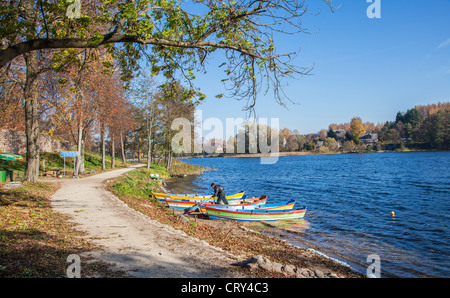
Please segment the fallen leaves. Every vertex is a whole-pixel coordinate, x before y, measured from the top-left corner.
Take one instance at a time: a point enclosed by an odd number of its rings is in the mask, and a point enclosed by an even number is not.
[[[52,278],[65,276],[68,264],[65,259],[71,254],[79,254],[83,252],[93,250],[94,246],[89,243],[87,239],[81,238],[84,234],[76,230],[73,225],[69,224],[66,217],[52,210],[50,204],[50,196],[60,187],[55,183],[38,183],[34,184],[24,183],[23,187],[0,194],[0,277],[20,278],[25,277]],[[102,276],[110,276],[106,265],[98,263],[93,265],[83,264],[84,275],[98,275],[100,271]]]

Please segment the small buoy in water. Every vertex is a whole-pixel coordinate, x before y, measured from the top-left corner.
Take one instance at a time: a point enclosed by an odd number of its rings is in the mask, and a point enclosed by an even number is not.
[[[393,211],[391,211],[391,216],[394,217],[395,216],[395,212]]]

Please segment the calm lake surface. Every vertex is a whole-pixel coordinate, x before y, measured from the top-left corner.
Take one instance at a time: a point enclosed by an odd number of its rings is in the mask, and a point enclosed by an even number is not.
[[[186,162],[216,169],[194,178],[191,185],[193,192],[211,192],[210,184],[214,182],[223,186],[229,194],[243,190],[250,196],[258,197],[263,194],[267,195],[269,203],[291,199],[296,199],[296,207],[307,206],[304,229],[301,234],[287,233],[284,237],[293,245],[310,247],[346,263],[355,270],[365,274],[367,267],[373,263],[366,260],[368,256],[374,254],[379,256],[381,263],[381,276],[386,277],[450,277],[450,217],[450,152],[414,152],[410,153],[392,153],[317,155],[282,157],[274,164],[260,164],[260,158],[207,158],[183,159]],[[395,211],[395,216],[391,217],[391,211]]]

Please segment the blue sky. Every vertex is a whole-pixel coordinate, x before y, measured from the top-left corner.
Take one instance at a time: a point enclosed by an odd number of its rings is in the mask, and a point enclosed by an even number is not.
[[[450,0],[421,1],[415,0],[381,0],[381,19],[371,19],[367,17],[366,11],[370,4],[363,0],[349,0],[333,1],[336,6],[342,4],[333,14],[322,1],[308,0],[312,10],[321,9],[320,15],[306,15],[303,20],[304,27],[316,32],[312,35],[302,34],[275,39],[279,52],[290,52],[302,49],[294,63],[300,66],[314,66],[311,76],[289,82],[286,92],[296,104],[287,103],[287,109],[277,104],[269,92],[266,96],[262,94],[258,96],[256,112],[259,117],[269,118],[274,117],[279,118],[281,128],[295,129],[304,134],[317,132],[321,129],[327,129],[329,124],[349,122],[355,116],[374,123],[394,120],[397,111],[405,111],[415,106],[446,101],[450,101]],[[217,117],[221,119],[247,116],[242,110],[244,102],[228,98],[218,99],[213,96],[224,91],[221,83],[222,73],[217,71],[217,60],[207,62],[207,75],[196,81],[197,86],[209,97],[197,108],[202,110],[204,120],[208,117]]]

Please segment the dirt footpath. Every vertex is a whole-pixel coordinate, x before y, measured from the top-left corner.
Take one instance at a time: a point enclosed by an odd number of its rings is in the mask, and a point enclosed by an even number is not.
[[[86,252],[81,256],[81,273],[82,271],[83,261],[89,257],[111,264],[113,269],[124,271],[131,277],[155,277],[159,278],[170,277],[203,277],[207,278],[220,277],[243,277],[237,271],[233,270],[231,265],[239,260],[228,253],[205,242],[189,236],[185,233],[151,219],[127,206],[115,196],[104,189],[104,181],[121,175],[138,167],[134,166],[79,179],[63,180],[60,188],[53,196],[51,200],[53,208],[58,212],[69,215],[80,230],[86,231],[90,240],[95,244],[100,245],[103,249],[98,251]]]

